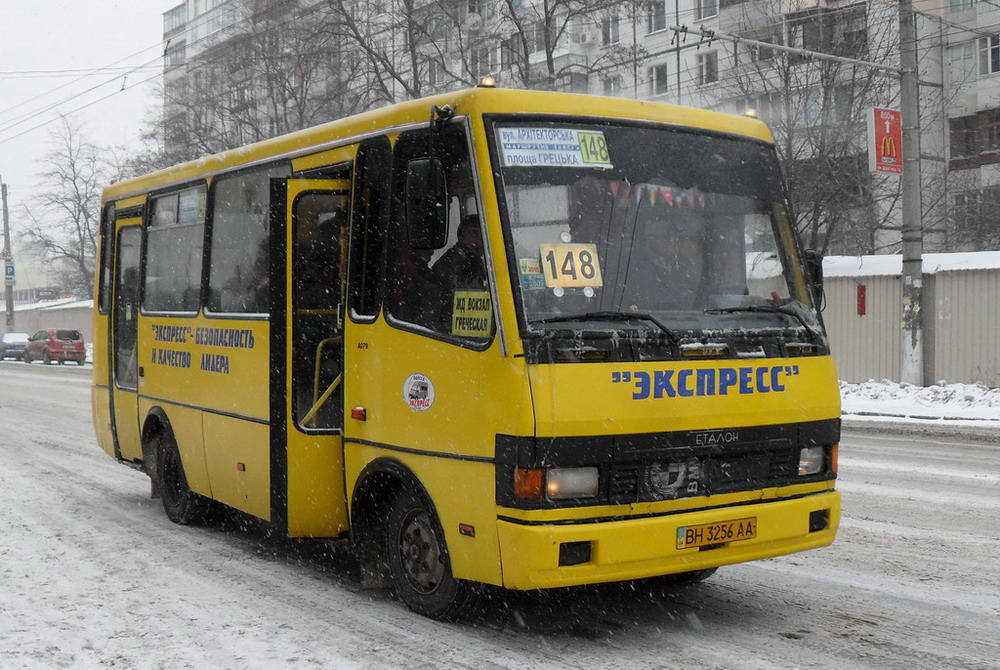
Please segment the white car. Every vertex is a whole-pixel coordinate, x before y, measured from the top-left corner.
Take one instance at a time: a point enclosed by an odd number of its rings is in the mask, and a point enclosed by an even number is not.
[[[28,333],[23,333],[11,332],[3,334],[0,338],[0,359],[11,358],[22,359],[24,354],[28,339]]]

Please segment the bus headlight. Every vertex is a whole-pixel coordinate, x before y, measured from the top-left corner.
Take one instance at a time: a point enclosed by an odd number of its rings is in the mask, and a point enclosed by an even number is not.
[[[546,474],[546,497],[551,500],[559,500],[597,497],[599,490],[599,472],[597,467],[575,467],[573,468],[553,468],[548,470]]]
[[[824,455],[825,449],[823,446],[803,447],[800,452],[800,459],[798,467],[798,474],[801,476],[818,474],[824,470]]]

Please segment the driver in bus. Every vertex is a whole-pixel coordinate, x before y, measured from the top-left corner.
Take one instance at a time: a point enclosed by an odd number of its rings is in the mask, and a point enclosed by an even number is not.
[[[669,218],[640,217],[633,245],[630,266],[622,304],[631,311],[644,312],[670,310],[690,310],[699,306],[704,263],[700,217],[685,215],[678,216],[679,212],[669,211]]]

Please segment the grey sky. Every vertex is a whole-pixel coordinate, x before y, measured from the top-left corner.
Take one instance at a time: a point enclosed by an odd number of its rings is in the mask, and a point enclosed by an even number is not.
[[[88,140],[104,145],[135,144],[137,132],[155,102],[152,88],[162,70],[162,14],[181,0],[34,0],[27,2],[0,0],[3,13],[0,22],[0,174],[9,187],[12,220],[21,204],[40,186],[35,175],[39,170],[38,160],[51,150],[50,135],[56,124],[39,125],[57,118],[60,113],[83,125]],[[124,78],[127,69],[147,65]]]

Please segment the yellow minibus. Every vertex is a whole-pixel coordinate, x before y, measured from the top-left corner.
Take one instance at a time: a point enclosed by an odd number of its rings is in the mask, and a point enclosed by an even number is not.
[[[819,309],[822,279],[816,255],[801,250],[771,133],[760,120],[677,106],[583,95],[479,87],[380,109],[109,185],[104,192],[94,320],[93,417],[100,445],[110,456],[147,474],[171,521],[197,524],[214,503],[263,519],[286,537],[349,539],[367,587],[392,587],[409,608],[436,619],[460,617],[486,585],[526,590],[665,576],[698,581],[725,565],[822,547],[833,541],[839,522],[839,494],[835,489],[840,410],[837,378]]]

